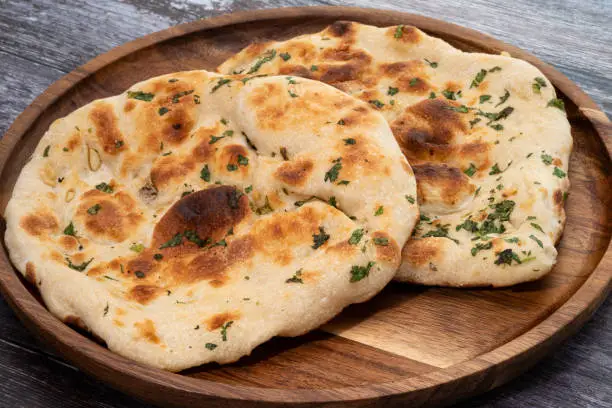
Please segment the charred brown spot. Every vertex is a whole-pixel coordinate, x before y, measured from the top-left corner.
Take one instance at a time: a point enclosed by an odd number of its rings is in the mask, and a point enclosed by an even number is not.
[[[326,248],[324,252],[332,254],[341,257],[341,259],[350,257],[357,252],[361,250],[359,246],[349,244],[348,240],[342,241]]]
[[[503,240],[504,239],[497,238],[493,238],[492,241],[492,249],[493,253],[497,253],[503,250],[505,247],[506,246]]]
[[[136,276],[135,279],[142,279],[142,276],[146,277],[154,268],[154,264],[151,258],[151,255],[147,253],[144,253],[139,256],[135,258],[130,260],[127,264],[127,272],[133,275],[138,271],[140,276]]]
[[[39,212],[28,214],[21,218],[20,223],[21,228],[26,231],[29,235],[40,237],[40,236],[45,237],[49,234],[56,233],[58,229],[58,223],[57,218],[53,214],[46,211],[37,211]]]
[[[248,163],[246,166],[240,165],[239,161],[239,157],[241,156],[248,159],[249,155],[246,146],[235,144],[224,146],[221,155],[221,162],[225,164],[232,164],[237,166],[239,170],[245,173],[248,172]]]
[[[37,280],[35,271],[35,267],[33,263],[31,262],[27,262],[26,264],[25,279],[30,283],[33,285],[37,285]]]
[[[349,61],[357,63],[359,65],[368,65],[372,62],[372,58],[369,54],[364,51],[357,49],[352,48],[347,44],[343,44],[338,47],[334,48],[328,48],[323,51],[321,55],[323,60],[338,61]]]
[[[131,299],[141,304],[146,304],[157,298],[161,294],[165,292],[162,289],[156,286],[150,285],[136,285],[130,289],[128,296]]]
[[[309,284],[307,283],[312,283],[316,282],[321,275],[321,273],[317,271],[302,271],[300,277],[304,283]]]
[[[118,127],[118,120],[114,112],[112,105],[104,102],[97,102],[89,112],[89,119],[94,125],[96,135],[103,149],[107,154],[114,155],[120,151],[124,144],[123,137]]]
[[[201,163],[208,161],[212,157],[215,150],[215,147],[209,143],[210,135],[214,135],[216,133],[206,132],[200,133],[200,131],[197,131],[194,137],[203,140],[197,145],[196,145],[192,151],[192,155],[195,160]]]
[[[397,85],[400,91],[418,95],[423,95],[429,92],[431,88],[430,84],[424,79],[417,77],[403,77],[398,80]]]
[[[417,194],[422,204],[434,201],[441,201],[449,206],[453,206],[464,200],[467,195],[471,195],[474,191],[475,187],[470,180],[460,169],[443,164],[429,163],[424,164],[418,164],[413,167],[417,182]]]
[[[65,262],[64,256],[58,251],[52,250],[49,256],[49,259],[57,263],[64,264]]]
[[[63,249],[67,251],[72,251],[78,248],[78,243],[77,239],[73,236],[63,235],[59,237],[58,242]]]
[[[303,186],[306,182],[312,172],[314,165],[310,160],[298,160],[293,162],[285,162],[275,171],[275,177],[286,184],[294,186]]]
[[[156,226],[153,235],[153,247],[157,248],[172,238],[178,233],[182,234],[187,230],[195,231],[201,239],[209,238],[215,242],[224,237],[227,231],[239,223],[250,211],[247,197],[238,192],[234,187],[226,186],[220,186],[195,192],[183,197],[168,210]],[[197,246],[189,241],[182,244]],[[174,248],[167,248],[168,251]]]
[[[260,43],[251,44],[246,48],[245,52],[247,56],[252,56],[250,57],[258,56],[264,52],[270,44],[270,42],[264,42]]]
[[[211,331],[216,330],[220,328],[225,324],[230,321],[235,321],[241,318],[241,314],[237,310],[233,312],[225,312],[214,315],[208,319],[206,322],[208,330]]]
[[[367,172],[374,172],[379,173],[384,171],[384,166],[385,160],[378,146],[367,143],[367,138],[362,138],[358,136],[354,138],[360,141],[355,144],[343,146],[342,163],[342,170],[340,174],[343,179],[352,180]],[[365,121],[373,117],[368,115],[358,120]]]
[[[331,35],[335,37],[343,37],[346,39],[350,39],[354,37],[356,33],[355,32],[353,23],[349,21],[337,21],[329,26],[326,31]]]
[[[83,200],[77,210],[77,217],[91,235],[95,237],[109,239],[115,242],[120,242],[124,240],[137,229],[144,219],[135,201],[129,193],[121,191],[111,195],[95,190],[90,190],[83,195]],[[92,208],[98,208],[94,213],[90,212]]]
[[[132,100],[128,100],[124,105],[124,111],[125,113],[129,113],[131,111],[136,107],[136,103]]]
[[[389,28],[386,34],[396,41],[399,41],[403,43],[407,43],[416,44],[420,42],[421,36],[417,29],[412,26],[398,26],[402,28],[393,27]]]
[[[253,256],[256,244],[252,237],[246,236],[229,241],[228,247],[217,246],[198,253],[185,267],[179,268],[178,267],[172,268],[172,281],[178,284],[191,283],[206,280],[213,287],[219,287],[224,285],[229,281],[228,271],[235,265],[247,262]]]
[[[563,206],[563,192],[559,189],[558,189],[554,191],[553,196],[553,201],[556,207],[562,208]]]
[[[377,231],[372,234],[373,240],[376,250],[376,255],[377,259],[390,263],[399,265],[400,261],[400,249],[396,241],[385,232],[383,231]]]
[[[258,123],[260,128],[278,130],[283,129],[290,118],[286,117],[287,111],[287,107],[281,101],[289,95],[283,95],[281,85],[276,83],[266,83],[253,89],[249,97],[249,105],[255,109]]]
[[[276,260],[279,252],[286,251],[288,241],[295,247],[302,245],[312,246],[313,240],[313,235],[319,232],[319,226],[324,215],[308,205],[304,205],[299,211],[283,213],[278,213],[276,217],[267,219],[259,223],[254,226],[252,236],[261,251],[270,258]]]
[[[276,83],[264,83],[263,85],[255,87],[251,93],[249,97],[250,102],[255,106],[268,105],[272,105],[274,104],[266,103],[269,99],[280,96],[282,92],[282,88],[280,84]]]
[[[333,65],[322,67],[323,74],[318,78],[323,82],[331,84],[336,84],[336,83],[349,81],[357,79],[361,76],[362,67],[353,63],[349,63],[341,65]]]
[[[182,283],[190,283],[204,280],[208,280],[212,287],[219,287],[225,284],[228,278],[227,271],[232,261],[228,259],[226,252],[223,248],[215,247],[204,252],[196,256],[187,266],[186,270],[174,270],[175,280]]]
[[[459,166],[469,163],[474,163],[479,168],[487,168],[491,165],[489,157],[489,153],[491,146],[485,142],[476,141],[471,143],[460,145],[457,151],[457,157],[452,160],[452,164]]]
[[[134,323],[134,327],[138,330],[138,337],[147,341],[154,344],[159,344],[160,340],[156,332],[155,326],[152,320],[148,319],[143,320],[145,321]]]
[[[274,262],[277,265],[282,266],[286,266],[290,264],[294,259],[293,255],[288,251],[284,252],[278,252],[275,257]]]
[[[302,60],[306,62],[310,61],[317,53],[316,47],[313,43],[309,42],[296,40],[291,40],[288,45],[288,48],[284,50],[280,49],[278,51],[279,54],[285,52],[289,52],[292,58],[297,58]]]
[[[413,176],[414,174],[413,170],[410,165],[409,165],[407,161],[402,161],[402,167],[403,169],[408,175]]]
[[[392,131],[400,146],[409,159],[420,160],[445,160],[457,150],[452,144],[458,135],[466,132],[467,128],[460,113],[448,108],[452,105],[440,99],[422,101],[406,109],[402,115],[391,124]]]
[[[77,132],[72,135],[68,141],[67,140],[66,146],[69,150],[73,150],[80,146],[81,142],[81,137],[79,133]]]
[[[154,162],[150,176],[152,184],[159,190],[179,180],[186,178],[184,177],[195,169],[195,161],[188,158],[184,160],[174,155],[170,155],[168,156],[161,156]]]
[[[408,240],[402,250],[402,259],[410,264],[418,267],[426,265],[437,258],[440,253],[440,248],[439,241],[447,238],[434,238],[418,239],[414,239]]]
[[[460,83],[452,81],[448,81],[445,85],[445,89],[451,91],[456,92],[460,90],[461,90],[462,85]]]
[[[313,74],[311,70],[305,66],[299,65],[284,65],[279,69],[279,74],[284,75],[288,75],[297,76],[310,79],[313,78]]]
[[[179,103],[173,104],[171,109],[167,114],[162,117],[163,123],[161,130],[161,136],[165,142],[172,144],[178,144],[184,141],[188,136],[193,128],[194,124],[193,116],[191,113],[191,107],[188,109],[183,102],[181,98]],[[194,99],[191,95],[183,98],[187,98]]]
[[[386,63],[380,64],[378,70],[380,74],[387,76],[393,77],[402,76],[413,77],[418,76],[422,74],[424,65],[421,61],[414,60],[412,61],[405,61],[390,63]]]

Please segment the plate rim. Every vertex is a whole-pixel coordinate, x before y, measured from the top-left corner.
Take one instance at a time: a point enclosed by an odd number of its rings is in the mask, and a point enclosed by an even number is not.
[[[567,300],[543,320],[521,335],[486,353],[444,369],[438,369],[429,373],[374,385],[320,389],[287,389],[233,385],[189,377],[142,365],[117,354],[75,331],[55,317],[28,292],[9,260],[5,249],[0,256],[0,292],[28,329],[54,348],[75,366],[126,393],[159,403],[159,399],[150,400],[143,389],[139,391],[120,381],[127,378],[142,383],[154,385],[165,394],[164,403],[172,403],[171,398],[188,392],[189,400],[180,402],[195,404],[202,401],[227,400],[246,403],[362,403],[382,397],[401,397],[419,391],[424,401],[441,386],[450,385],[454,388],[472,383],[471,387],[462,393],[466,396],[498,386],[524,371],[544,356],[543,348],[549,351],[580,328],[604,300],[612,287],[612,245],[608,245],[587,279]],[[513,56],[527,61],[539,68],[561,92],[574,102],[592,125],[605,147],[609,162],[612,149],[612,126],[604,113],[593,100],[563,74],[526,51],[469,28],[424,16],[392,10],[338,6],[317,6],[313,7],[290,7],[236,12],[176,25],[120,45],[88,61],[53,83],[42,93],[18,116],[0,141],[0,174],[2,173],[15,147],[43,112],[73,87],[106,66],[133,53],[162,42],[194,33],[236,24],[273,19],[326,17],[340,19],[344,16],[357,20],[375,16],[388,21],[389,25],[403,23],[413,25],[427,32],[443,31],[447,38],[452,37],[473,43],[482,49],[484,43],[488,43],[490,52],[508,51]],[[510,368],[510,375],[489,373],[499,368]],[[503,377],[489,384],[491,375]]]

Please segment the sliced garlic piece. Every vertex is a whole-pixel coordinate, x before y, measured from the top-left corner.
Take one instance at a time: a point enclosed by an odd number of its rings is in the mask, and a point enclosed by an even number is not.
[[[71,202],[74,198],[76,194],[74,189],[72,188],[71,188],[67,190],[65,196],[65,202],[67,203]]]
[[[51,187],[55,187],[57,184],[57,179],[55,170],[51,163],[47,163],[41,168],[40,172],[40,176],[43,183]]]
[[[97,171],[101,166],[101,160],[99,152],[94,148],[90,147],[88,147],[88,161],[89,167],[91,171]]]

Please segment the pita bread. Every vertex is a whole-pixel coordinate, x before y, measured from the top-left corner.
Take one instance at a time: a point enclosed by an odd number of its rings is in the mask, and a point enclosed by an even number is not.
[[[365,301],[382,289],[392,278],[400,262],[402,248],[417,221],[416,181],[383,116],[363,103],[323,83],[292,77],[220,76],[202,70],[165,75],[136,84],[125,94],[93,102],[52,124],[19,177],[6,211],[7,227],[5,239],[14,265],[38,288],[49,310],[61,319],[86,328],[105,341],[111,350],[140,362],[168,370],[179,370],[209,362],[231,363],[273,336],[297,336],[321,325],[351,303]]]
[[[403,249],[403,261],[397,276],[397,280],[433,285],[464,286],[505,286],[536,279],[549,272],[557,259],[554,244],[560,237],[565,222],[564,203],[569,186],[567,171],[572,140],[562,101],[556,98],[554,88],[539,70],[524,61],[507,56],[464,52],[411,26],[398,26],[381,28],[350,22],[337,22],[318,33],[301,36],[285,41],[251,45],[222,64],[218,70],[225,73],[248,71],[259,74],[278,74],[297,75],[326,82],[368,103],[383,114],[390,124],[396,138],[415,171],[422,218],[414,237]]]

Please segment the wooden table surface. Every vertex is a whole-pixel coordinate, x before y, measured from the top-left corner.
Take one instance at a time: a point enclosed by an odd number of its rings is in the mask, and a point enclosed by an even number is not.
[[[524,49],[556,67],[579,85],[612,117],[612,0],[535,1],[523,0],[410,0],[354,1],[350,2],[309,0],[102,0],[89,1],[65,0],[0,0],[0,118],[0,135],[4,133],[16,116],[39,94],[54,81],[95,56],[127,41],[181,23],[233,11],[284,6],[329,5],[349,5],[395,9],[434,17],[476,29]],[[510,383],[488,393],[459,403],[456,407],[612,407],[612,302],[609,298],[579,333],[533,369]],[[142,407],[147,405],[118,392],[88,377],[36,342],[20,323],[4,301],[0,297],[0,407]]]

